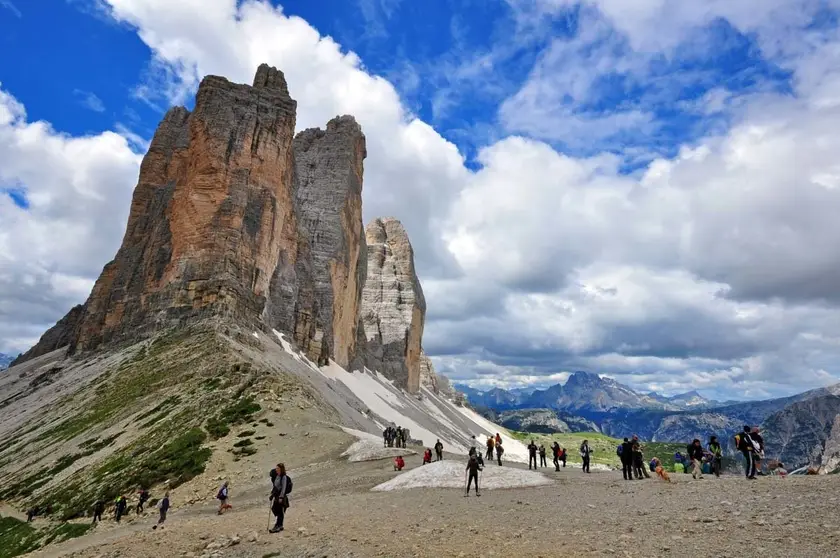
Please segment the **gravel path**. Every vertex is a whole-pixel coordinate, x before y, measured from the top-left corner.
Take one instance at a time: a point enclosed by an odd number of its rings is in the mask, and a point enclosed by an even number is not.
[[[617,472],[584,474],[579,470],[545,471],[556,482],[542,487],[483,491],[481,498],[467,497],[458,489],[417,489],[389,492],[370,492],[370,488],[395,476],[388,461],[354,463],[338,460],[308,469],[295,477],[295,488],[284,534],[268,535],[268,503],[259,497],[260,487],[253,487],[248,498],[234,499],[234,510],[216,517],[212,501],[173,512],[164,531],[151,531],[151,516],[136,524],[118,528],[103,526],[102,531],[41,552],[38,556],[76,556],[90,558],[185,556],[192,557],[225,557],[416,556],[420,557],[495,556],[698,556],[827,557],[840,555],[840,476],[764,478],[750,483],[738,476],[693,481],[689,475],[676,475],[671,486],[655,479],[625,483]]]

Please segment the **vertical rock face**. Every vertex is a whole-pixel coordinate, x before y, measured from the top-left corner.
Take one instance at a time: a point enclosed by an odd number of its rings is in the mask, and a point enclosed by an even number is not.
[[[824,474],[832,473],[840,469],[840,414],[838,414],[833,421],[829,435],[825,442],[820,465],[820,472]]]
[[[455,391],[452,387],[447,377],[436,373],[434,366],[430,359],[421,348],[420,363],[420,385],[428,389],[434,393],[450,397],[455,396]]]
[[[366,156],[365,138],[360,127],[352,116],[342,116],[329,121],[326,130],[308,128],[294,138],[294,177],[295,207],[299,229],[299,257],[293,270],[290,263],[283,262],[276,271],[277,296],[273,301],[269,313],[279,329],[292,332],[295,343],[314,361],[324,365],[330,357],[343,367],[348,367],[356,356],[358,317],[367,261],[362,214],[363,161]]]
[[[426,306],[422,290],[415,271],[413,251],[405,230],[398,220],[391,218],[373,220],[366,228],[367,254],[367,275],[363,290],[361,320],[366,340],[365,363],[368,368],[377,370],[412,393],[420,390],[421,345]]]

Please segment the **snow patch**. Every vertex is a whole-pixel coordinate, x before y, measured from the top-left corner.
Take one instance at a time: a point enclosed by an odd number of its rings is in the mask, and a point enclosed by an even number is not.
[[[372,491],[388,491],[418,488],[451,488],[464,490],[466,483],[464,462],[444,460],[415,468],[373,488]],[[480,490],[487,490],[537,486],[551,484],[553,481],[541,473],[514,468],[489,465],[480,472],[479,483]]]
[[[341,454],[341,457],[348,457],[348,461],[353,462],[373,461],[382,459],[393,458],[400,455],[417,455],[415,450],[391,447],[384,447],[382,439],[374,435],[365,432],[344,427],[341,428],[346,432],[356,437],[357,441],[352,444],[346,451]]]
[[[258,332],[254,331],[252,334],[255,338],[259,339],[259,335]]]
[[[479,442],[482,446],[488,436],[493,436],[498,432],[502,437],[502,445],[504,449],[503,460],[507,459],[511,461],[527,463],[529,459],[527,446],[512,437],[510,432],[491,422],[467,407],[458,407],[459,412],[478,426],[481,430],[481,434],[478,438]]]

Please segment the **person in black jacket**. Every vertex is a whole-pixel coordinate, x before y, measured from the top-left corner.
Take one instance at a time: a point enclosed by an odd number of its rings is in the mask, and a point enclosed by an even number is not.
[[[288,490],[288,478],[286,474],[285,466],[282,462],[276,465],[276,476],[274,477],[270,499],[272,503],[271,510],[276,519],[275,525],[268,532],[275,533],[285,530],[283,524],[286,511],[289,507]]]
[[[750,434],[751,426],[744,426],[743,432],[736,436],[738,449],[742,452],[745,460],[745,468],[746,478],[750,480],[756,480],[756,467],[754,457],[754,445]]]
[[[622,464],[624,480],[633,480],[633,473],[632,469],[633,457],[633,444],[629,439],[625,437],[621,447],[621,454],[620,459]]]
[[[693,466],[692,475],[694,479],[698,478],[703,479],[702,470],[702,461],[704,453],[702,445],[699,439],[694,439],[692,443],[687,448],[687,452]]]
[[[552,445],[553,459],[553,463],[555,467],[555,471],[559,471],[560,469],[559,461],[560,457],[560,453],[561,449],[559,444],[556,440]]]
[[[763,438],[759,432],[759,427],[755,426],[751,430],[750,436],[754,444],[754,455],[756,474],[760,476],[764,476],[762,469],[762,461],[764,457],[764,451],[765,447]]]
[[[465,497],[469,496],[469,489],[473,482],[475,483],[475,490],[476,496],[480,496],[479,489],[479,483],[478,472],[482,470],[477,455],[471,455],[466,466],[466,471],[468,471],[468,481],[466,487]]]
[[[590,473],[590,462],[592,450],[588,443],[588,440],[584,440],[580,447],[580,455],[582,459],[582,471],[586,473]]]
[[[533,468],[537,470],[537,451],[538,449],[533,439],[530,443],[527,447],[529,454],[529,470],[531,469],[531,465],[533,462]]]

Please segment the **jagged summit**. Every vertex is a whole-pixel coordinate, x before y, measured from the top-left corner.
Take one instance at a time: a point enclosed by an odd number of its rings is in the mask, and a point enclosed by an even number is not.
[[[193,111],[175,106],[165,114],[142,161],[123,241],[114,259],[105,266],[86,302],[72,310],[15,362],[20,363],[67,345],[72,355],[135,342],[164,329],[183,327],[197,322],[232,323],[255,329],[282,331],[311,361],[323,366],[333,360],[346,369],[376,369],[414,393],[420,389],[420,364],[425,302],[414,265],[413,250],[404,228],[395,218],[375,219],[366,230],[362,220],[362,196],[366,139],[353,115],[336,116],[323,129],[311,128],[294,135],[297,103],[290,97],[284,73],[264,63],[258,67],[252,85],[237,84],[219,76],[206,76],[199,85]],[[425,366],[428,375],[434,371],[430,361]]]

